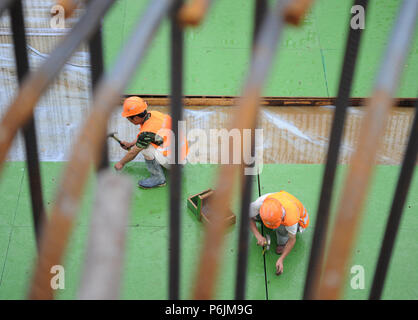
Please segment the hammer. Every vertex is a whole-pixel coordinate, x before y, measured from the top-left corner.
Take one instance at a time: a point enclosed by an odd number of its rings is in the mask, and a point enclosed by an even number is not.
[[[265,244],[262,252],[263,256],[267,250],[268,251],[270,248],[271,240],[270,235],[267,234],[266,237],[266,244]]]
[[[131,150],[130,149],[131,147],[126,148],[125,145],[114,135],[118,132],[111,132],[113,133],[109,133],[107,136],[108,138],[112,138],[118,142],[123,149]]]

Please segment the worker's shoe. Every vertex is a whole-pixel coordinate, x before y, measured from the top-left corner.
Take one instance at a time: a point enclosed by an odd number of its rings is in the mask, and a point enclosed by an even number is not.
[[[286,245],[277,245],[276,248],[276,254],[281,255],[283,253],[285,246]]]
[[[152,160],[146,160],[146,162],[148,170],[151,174],[152,175],[148,178],[143,180],[138,181],[138,183],[139,187],[147,189],[152,188],[165,186],[166,185],[166,181],[164,173],[162,168],[158,162],[154,159]]]

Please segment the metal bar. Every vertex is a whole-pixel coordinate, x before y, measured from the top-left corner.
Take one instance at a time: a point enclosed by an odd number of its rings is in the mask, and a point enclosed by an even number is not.
[[[102,76],[104,69],[103,53],[102,36],[102,23],[100,22],[97,30],[91,38],[89,42],[90,59],[91,69],[91,74],[93,95],[95,91],[100,78]],[[104,144],[102,156],[98,169],[99,170],[105,169],[109,166],[108,145],[107,141],[105,141]]]
[[[97,29],[97,25],[101,18],[110,7],[115,0],[95,0],[88,5],[85,13],[74,27],[70,33],[50,55],[46,61],[34,72],[28,74],[21,86],[18,94],[4,115],[0,123],[0,172],[2,168],[8,151],[19,128],[25,125],[32,116],[36,104],[44,91],[57,75],[65,63],[79,46],[83,40],[88,40]]]
[[[179,300],[179,294],[180,264],[180,259],[181,209],[182,171],[180,144],[179,141],[185,133],[179,133],[179,123],[183,118],[183,107],[182,103],[183,85],[183,48],[184,44],[183,31],[178,22],[177,15],[180,8],[183,2],[182,0],[177,0],[171,16],[171,106],[172,128],[174,135],[174,153],[173,151],[174,162],[171,166],[170,171],[170,230],[169,253],[169,293],[168,295],[170,300]]]
[[[162,0],[158,1],[152,1],[135,27],[134,31],[119,56],[116,63],[110,72],[103,77],[98,86],[93,101],[93,106],[74,148],[70,160],[65,169],[52,210],[50,221],[46,227],[42,238],[40,255],[37,264],[29,297],[33,299],[53,299],[53,293],[49,284],[49,271],[51,266],[59,264],[63,256],[80,202],[80,198],[85,186],[91,164],[97,164],[100,160],[103,143],[106,138],[107,123],[113,110],[117,106],[122,92],[136,71],[136,67],[142,60],[156,30],[165,16],[174,4],[174,0]]]
[[[6,9],[11,5],[12,1],[15,1],[13,0],[0,0],[0,17]]]
[[[109,169],[101,171],[98,176],[96,192],[90,225],[89,237],[85,257],[84,269],[81,284],[78,295],[79,299],[86,300],[96,299],[103,300],[111,299],[113,300],[119,297],[120,282],[122,270],[125,247],[125,238],[130,210],[130,206],[133,190],[133,186],[129,177],[120,175],[113,172]]]
[[[312,107],[336,105],[337,101],[337,97],[272,97],[266,96],[260,98],[260,105],[265,106],[280,106],[303,107]],[[187,95],[183,97],[183,106],[235,106],[239,104],[240,97],[236,96],[217,96],[205,95],[201,96],[197,95]],[[169,95],[154,95],[132,94],[121,96],[121,104],[126,97],[139,95],[146,101],[149,106],[169,106],[171,101]],[[414,103],[418,101],[416,98],[395,98],[395,105],[398,107],[414,107]],[[361,107],[365,105],[367,98],[360,98],[349,98],[347,105]]]
[[[290,24],[297,25],[299,25],[305,15],[314,2],[314,0],[295,0],[291,2],[290,2],[288,6],[286,8],[284,12],[285,21]]]
[[[417,158],[418,148],[418,104],[417,104],[413,123],[411,128],[409,141],[406,150],[393,201],[389,217],[387,221],[385,233],[374,275],[372,286],[369,297],[369,299],[377,300],[381,298],[386,276],[393,250],[394,245],[402,216],[405,202],[407,197],[411,181],[413,177],[415,168],[415,162]]]
[[[318,287],[322,267],[324,250],[328,227],[330,206],[333,190],[335,174],[336,170],[341,142],[349,99],[352,85],[362,32],[362,29],[356,29],[350,28],[347,40],[343,66],[340,79],[338,97],[336,103],[335,113],[332,126],[328,151],[327,160],[322,182],[322,187],[315,225],[314,234],[311,246],[309,264],[306,273],[305,285],[303,299],[312,299]],[[361,5],[366,11],[368,0],[356,0],[354,5]]]
[[[415,28],[418,9],[418,2],[414,0],[404,0],[388,46],[385,57],[382,62],[380,71],[371,101],[361,127],[359,142],[358,146],[353,156],[346,181],[342,199],[338,208],[336,221],[331,240],[323,275],[317,297],[321,299],[339,299],[342,290],[347,267],[349,261],[357,230],[361,217],[362,210],[371,177],[378,146],[385,129],[388,115],[393,102],[393,96],[396,90]]]
[[[213,0],[193,0],[183,6],[178,13],[178,20],[182,26],[196,26],[200,24],[209,9],[211,4]]]
[[[23,129],[24,143],[25,143],[26,163],[29,175],[29,182],[31,199],[32,213],[34,225],[36,241],[38,249],[40,244],[41,227],[45,217],[39,161],[37,144],[35,120],[34,119],[33,114]],[[29,64],[27,52],[26,39],[22,2],[21,0],[15,0],[10,7],[11,23],[13,34],[14,50],[19,84],[21,85],[25,76],[29,73]]]
[[[231,198],[236,175],[245,169],[242,160],[240,165],[232,164],[221,165],[218,177],[217,186],[208,204],[208,213],[212,217],[212,223],[206,225],[205,238],[200,259],[198,271],[196,276],[195,285],[193,296],[196,299],[212,299],[214,287],[218,273],[219,265],[219,259],[222,248],[224,235],[227,226],[225,219]],[[272,63],[284,24],[282,16],[283,7],[286,2],[278,1],[275,9],[268,14],[262,25],[256,44],[249,74],[245,87],[242,101],[233,117],[233,120],[230,128],[238,129],[241,135],[244,129],[249,129],[254,130],[256,116],[258,112],[259,106],[260,93],[269,71]],[[230,144],[230,155],[232,155],[232,147]]]
[[[245,299],[246,293],[246,288],[248,256],[249,230],[249,211],[252,195],[252,189],[253,175],[244,175],[244,184],[243,191],[241,195],[241,215],[238,244],[238,258],[236,275],[235,294],[235,300],[241,300]],[[256,5],[254,19],[253,47],[255,47],[256,37],[267,7],[267,4],[265,0],[257,0]],[[255,156],[255,139],[254,130],[252,130],[251,145],[251,154]],[[253,163],[250,167],[254,167]],[[257,123],[256,119],[254,123]]]

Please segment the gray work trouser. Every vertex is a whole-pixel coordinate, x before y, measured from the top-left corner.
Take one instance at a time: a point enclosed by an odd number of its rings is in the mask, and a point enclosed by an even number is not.
[[[285,245],[287,242],[289,238],[288,232],[285,227],[284,225],[280,225],[278,228],[274,229],[276,233],[277,245]],[[299,224],[298,227],[297,232],[303,232],[304,230]]]

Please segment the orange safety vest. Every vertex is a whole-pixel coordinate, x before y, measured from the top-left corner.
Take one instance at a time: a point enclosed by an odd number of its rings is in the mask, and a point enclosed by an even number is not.
[[[284,210],[281,223],[285,226],[291,226],[297,223],[303,228],[307,228],[309,224],[309,216],[305,208],[302,204],[297,198],[285,191],[281,191],[270,195],[265,199],[272,198],[277,199],[281,204]]]
[[[137,137],[143,132],[151,132],[157,134],[163,138],[163,144],[159,146],[154,143],[151,143],[152,146],[158,150],[161,151],[164,156],[167,156],[171,154],[171,147],[172,133],[171,128],[172,120],[170,116],[157,111],[149,111],[148,113],[152,115],[141,125],[139,133]],[[181,159],[184,160],[188,153],[188,144],[186,138],[182,136],[182,142],[179,146],[181,150]]]

